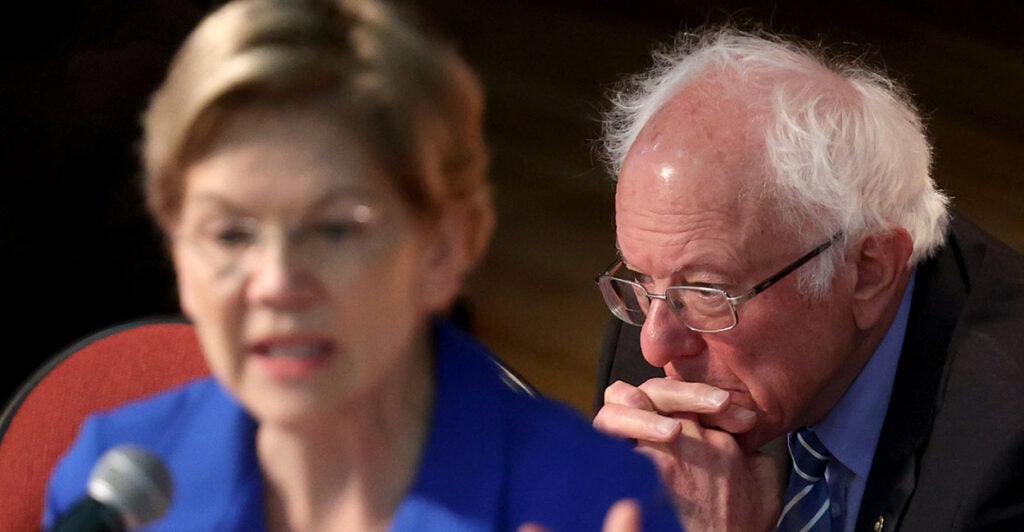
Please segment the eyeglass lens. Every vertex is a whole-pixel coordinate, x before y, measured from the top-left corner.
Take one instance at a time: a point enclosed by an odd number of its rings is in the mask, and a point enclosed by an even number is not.
[[[724,292],[713,288],[691,287],[670,287],[663,296],[651,296],[642,285],[627,280],[611,277],[601,277],[599,284],[606,303],[615,316],[632,325],[641,326],[649,312],[652,298],[664,299],[675,314],[688,328],[701,331],[715,331],[728,329],[735,325],[735,314]]]

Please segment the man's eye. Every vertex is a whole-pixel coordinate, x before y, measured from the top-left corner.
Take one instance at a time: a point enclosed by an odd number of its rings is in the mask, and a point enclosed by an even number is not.
[[[626,273],[625,278],[633,281],[639,284],[645,285],[651,282],[650,276],[631,270],[626,269]]]
[[[636,274],[635,278],[635,282],[641,285],[650,293],[654,293],[655,287],[655,282],[650,276],[642,274]]]
[[[727,292],[726,285],[722,283],[711,282],[697,281],[687,283],[688,286],[692,286],[713,289]]]
[[[723,297],[722,292],[712,291],[694,291],[697,297],[702,300],[710,302],[715,301],[720,301]]]

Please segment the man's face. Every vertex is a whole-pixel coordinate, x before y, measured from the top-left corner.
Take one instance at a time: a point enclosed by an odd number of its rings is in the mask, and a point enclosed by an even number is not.
[[[662,294],[667,286],[701,283],[721,287],[731,295],[741,294],[811,249],[771,224],[772,216],[758,192],[763,179],[759,139],[749,133],[756,118],[738,105],[716,105],[709,93],[689,90],[674,99],[650,121],[634,143],[625,160],[616,191],[617,240],[625,263],[650,293]],[[818,420],[832,407],[860,369],[863,359],[856,354],[857,331],[851,311],[849,268],[840,266],[829,296],[823,301],[812,301],[797,292],[797,271],[739,308],[738,326],[722,333],[696,333],[683,326],[663,301],[654,300],[641,332],[641,348],[646,361],[663,369],[670,378],[711,384],[729,392],[733,402],[757,413],[755,428],[736,437],[745,448],[753,449],[792,429]]]

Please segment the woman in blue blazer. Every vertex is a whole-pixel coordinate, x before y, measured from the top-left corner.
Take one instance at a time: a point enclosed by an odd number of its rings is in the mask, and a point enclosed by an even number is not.
[[[127,442],[149,448],[167,464],[174,481],[173,502],[165,516],[145,526],[155,530],[507,530],[535,522],[555,530],[596,530],[613,502],[625,498],[638,500],[647,529],[676,529],[679,524],[650,464],[624,443],[601,436],[567,408],[511,390],[485,347],[443,319],[466,275],[485,251],[493,223],[482,123],[483,93],[474,75],[452,49],[378,1],[237,0],[211,13],[185,41],[144,117],[143,158],[147,204],[170,244],[183,311],[194,322],[213,377],[91,418],[51,478],[44,526],[56,524],[82,496],[93,464],[109,449]]]

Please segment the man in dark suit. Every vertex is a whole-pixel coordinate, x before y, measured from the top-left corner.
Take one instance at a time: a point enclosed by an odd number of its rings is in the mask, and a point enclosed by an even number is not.
[[[606,153],[616,176],[616,226],[621,259],[598,278],[602,292],[615,317],[606,334],[599,374],[597,428],[635,441],[658,465],[689,530],[896,530],[1024,529],[1024,347],[1014,339],[1024,324],[1024,258],[947,209],[948,201],[930,179],[930,151],[919,116],[908,97],[890,80],[861,66],[825,59],[816,50],[772,36],[720,29],[693,36],[661,55],[658,64],[619,94],[606,126]],[[786,437],[793,466],[783,494],[773,461],[760,451],[779,437]]]

